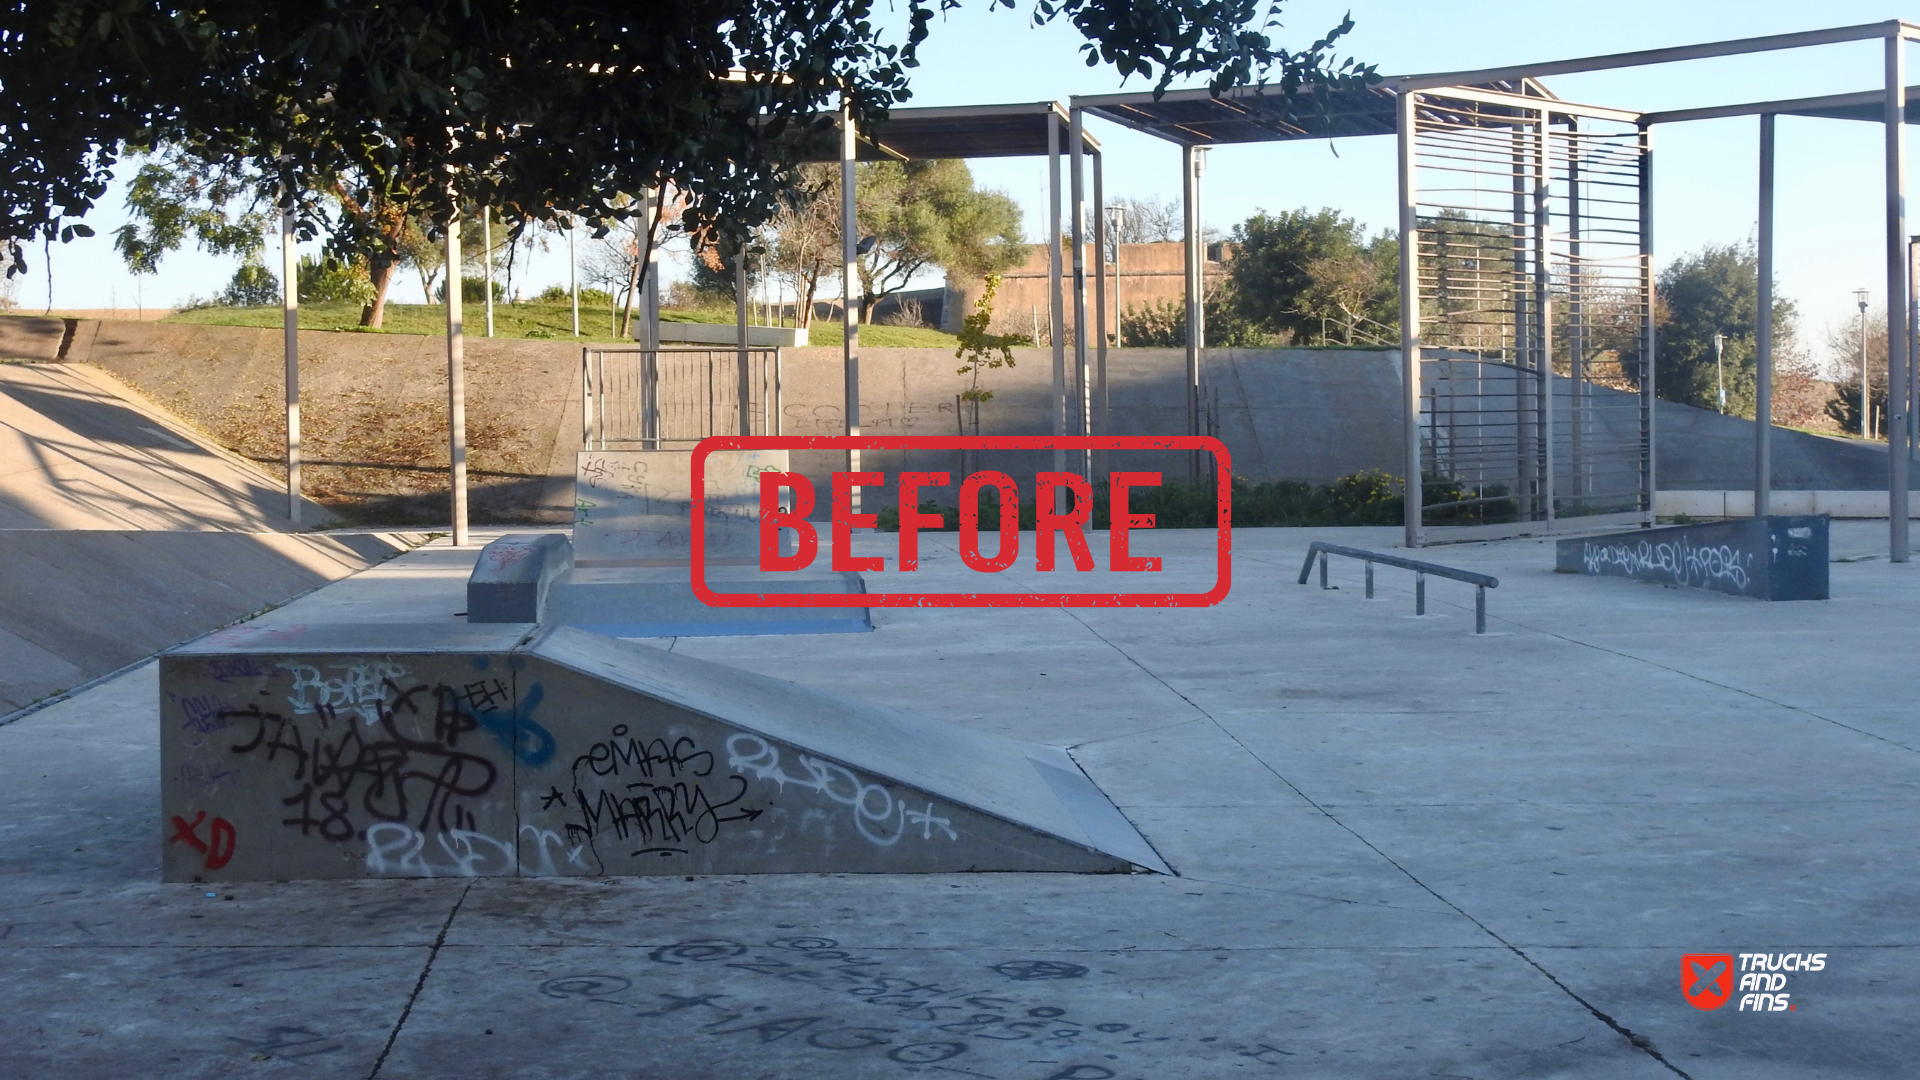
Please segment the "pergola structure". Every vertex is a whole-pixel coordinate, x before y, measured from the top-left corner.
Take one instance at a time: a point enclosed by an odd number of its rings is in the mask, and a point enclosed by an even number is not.
[[[846,435],[859,436],[859,313],[852,297],[858,251],[856,161],[1047,156],[1050,200],[1047,228],[1049,252],[1050,343],[1053,355],[1054,435],[1085,432],[1090,422],[1091,399],[1083,335],[1078,332],[1085,313],[1076,307],[1076,354],[1079,361],[1070,377],[1065,358],[1062,257],[1059,243],[1063,144],[1070,144],[1074,206],[1082,205],[1082,158],[1092,155],[1095,201],[1102,199],[1101,147],[1057,101],[998,105],[893,109],[884,120],[861,132],[844,104],[838,117],[838,145],[802,152],[801,159],[842,163],[842,265]],[[1076,296],[1084,303],[1083,253],[1077,243],[1073,256]],[[742,350],[745,346],[744,288],[737,312]],[[859,471],[859,450],[848,451],[848,471]],[[1066,469],[1065,451],[1055,449],[1055,470]],[[1104,338],[1102,334],[1100,383],[1104,391]],[[1104,264],[1095,275],[1104,298]],[[860,491],[853,489],[853,510],[858,513]],[[1082,461],[1081,473],[1090,476],[1090,462]],[[1077,410],[1069,410],[1069,395],[1078,402]],[[1100,325],[1104,325],[1104,303],[1100,303]]]
[[[1904,203],[1904,124],[1920,121],[1909,109],[1902,44],[1920,36],[1920,27],[1897,21],[1506,67],[1396,77],[1332,96],[1328,126],[1310,126],[1271,88],[1074,97],[1070,105],[1075,128],[1088,113],[1180,145],[1186,210],[1189,434],[1200,430],[1199,360],[1204,344],[1198,213],[1201,155],[1210,146],[1393,133],[1399,141],[1400,293],[1407,542],[1541,531],[1626,520],[1652,525],[1654,487],[1653,128],[1661,124],[1737,116],[1759,117],[1759,301],[1755,513],[1767,514],[1770,485],[1774,117],[1784,115],[1876,122],[1885,128],[1890,556],[1908,559],[1908,468],[1917,388],[1909,332],[1910,273]],[[1878,39],[1885,43],[1881,85],[1858,93],[1646,112],[1561,101],[1538,81],[1553,76]],[[1084,276],[1075,273],[1076,343],[1084,343]],[[1075,184],[1075,251],[1082,216]]]

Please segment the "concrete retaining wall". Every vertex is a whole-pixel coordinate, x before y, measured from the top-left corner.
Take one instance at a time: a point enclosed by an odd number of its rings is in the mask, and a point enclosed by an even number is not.
[[[307,487],[321,502],[385,522],[437,522],[445,516],[445,341],[434,336],[316,332],[301,333]],[[1238,476],[1323,482],[1363,470],[1401,472],[1399,364],[1395,351],[1213,349],[1204,356],[1202,376]],[[270,469],[283,453],[280,335],[276,329],[14,317],[0,320],[0,353],[59,356],[104,367]],[[470,462],[475,520],[565,523],[571,518],[574,453],[579,449],[578,343],[467,339]],[[955,398],[967,386],[949,350],[872,348],[862,352],[862,428],[869,434],[960,434]],[[1752,422],[1661,401],[1658,416],[1659,483],[1665,489],[1722,490],[1752,485]],[[1108,352],[1114,434],[1178,434],[1186,431],[1183,351],[1128,348]],[[1774,476],[1780,490],[1871,490],[1884,485],[1885,449],[1776,428]],[[1047,434],[1053,431],[1051,350],[1015,349],[1016,367],[986,372],[980,383],[995,396],[981,408],[981,434]],[[844,421],[841,350],[815,347],[785,350],[782,430],[789,434],[839,434]],[[956,470],[957,454],[869,454],[867,468]],[[1185,476],[1185,455],[1130,455],[1113,463]],[[794,466],[823,486],[839,455],[795,453]],[[1051,455],[1007,455],[992,462],[1017,476],[1052,467]]]

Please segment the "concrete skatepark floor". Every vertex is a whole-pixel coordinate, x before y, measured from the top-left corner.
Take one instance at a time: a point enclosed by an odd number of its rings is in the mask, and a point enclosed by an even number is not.
[[[151,664],[0,729],[0,1077],[839,1077],[970,1076],[1017,1080],[1150,1080],[1161,1077],[1889,1077],[1912,1071],[1920,906],[1911,883],[1920,843],[1920,722],[1906,703],[1920,587],[1914,567],[1870,559],[1833,565],[1833,601],[1775,605],[1627,582],[1551,575],[1552,544],[1529,540],[1433,549],[1435,560],[1499,575],[1486,637],[1472,635],[1472,590],[1431,581],[1428,618],[1412,617],[1412,575],[1380,569],[1377,601],[1361,598],[1359,565],[1334,563],[1336,592],[1293,584],[1309,539],[1389,548],[1395,529],[1239,530],[1233,594],[1214,610],[878,611],[872,635],[676,639],[653,644],[1072,750],[1178,875],[778,876],[672,879],[301,882],[207,887],[158,883],[156,671]],[[473,553],[440,542],[308,595],[280,611],[288,618],[454,620]],[[1789,976],[1793,1012],[1696,1011],[1680,993],[1683,953],[1826,952],[1825,971]],[[1836,523],[1835,558],[1884,553],[1885,524]],[[951,536],[927,537],[919,587],[960,581]],[[1168,548],[1212,542],[1199,532],[1153,537]]]

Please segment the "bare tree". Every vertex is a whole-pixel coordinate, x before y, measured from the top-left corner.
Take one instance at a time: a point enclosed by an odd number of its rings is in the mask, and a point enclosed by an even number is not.
[[[1184,216],[1180,203],[1174,199],[1161,200],[1150,198],[1118,198],[1106,204],[1109,209],[1119,211],[1110,225],[1108,233],[1110,244],[1139,244],[1182,240],[1184,233]]]
[[[770,224],[771,239],[769,257],[770,270],[795,288],[798,325],[803,328],[811,325],[814,302],[821,280],[837,271],[839,265],[841,204],[839,166],[830,164],[807,164],[800,168],[795,186],[782,196],[780,210]]]

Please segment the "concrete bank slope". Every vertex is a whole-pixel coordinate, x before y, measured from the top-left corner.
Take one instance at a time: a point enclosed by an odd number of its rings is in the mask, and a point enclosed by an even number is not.
[[[288,519],[284,484],[107,373],[81,365],[0,363],[0,528],[129,529],[283,531],[337,524],[333,514],[308,501],[298,527]]]
[[[17,710],[389,558],[413,547],[421,537],[387,533],[290,534],[275,533],[10,529],[0,535],[0,661],[0,723]]]

